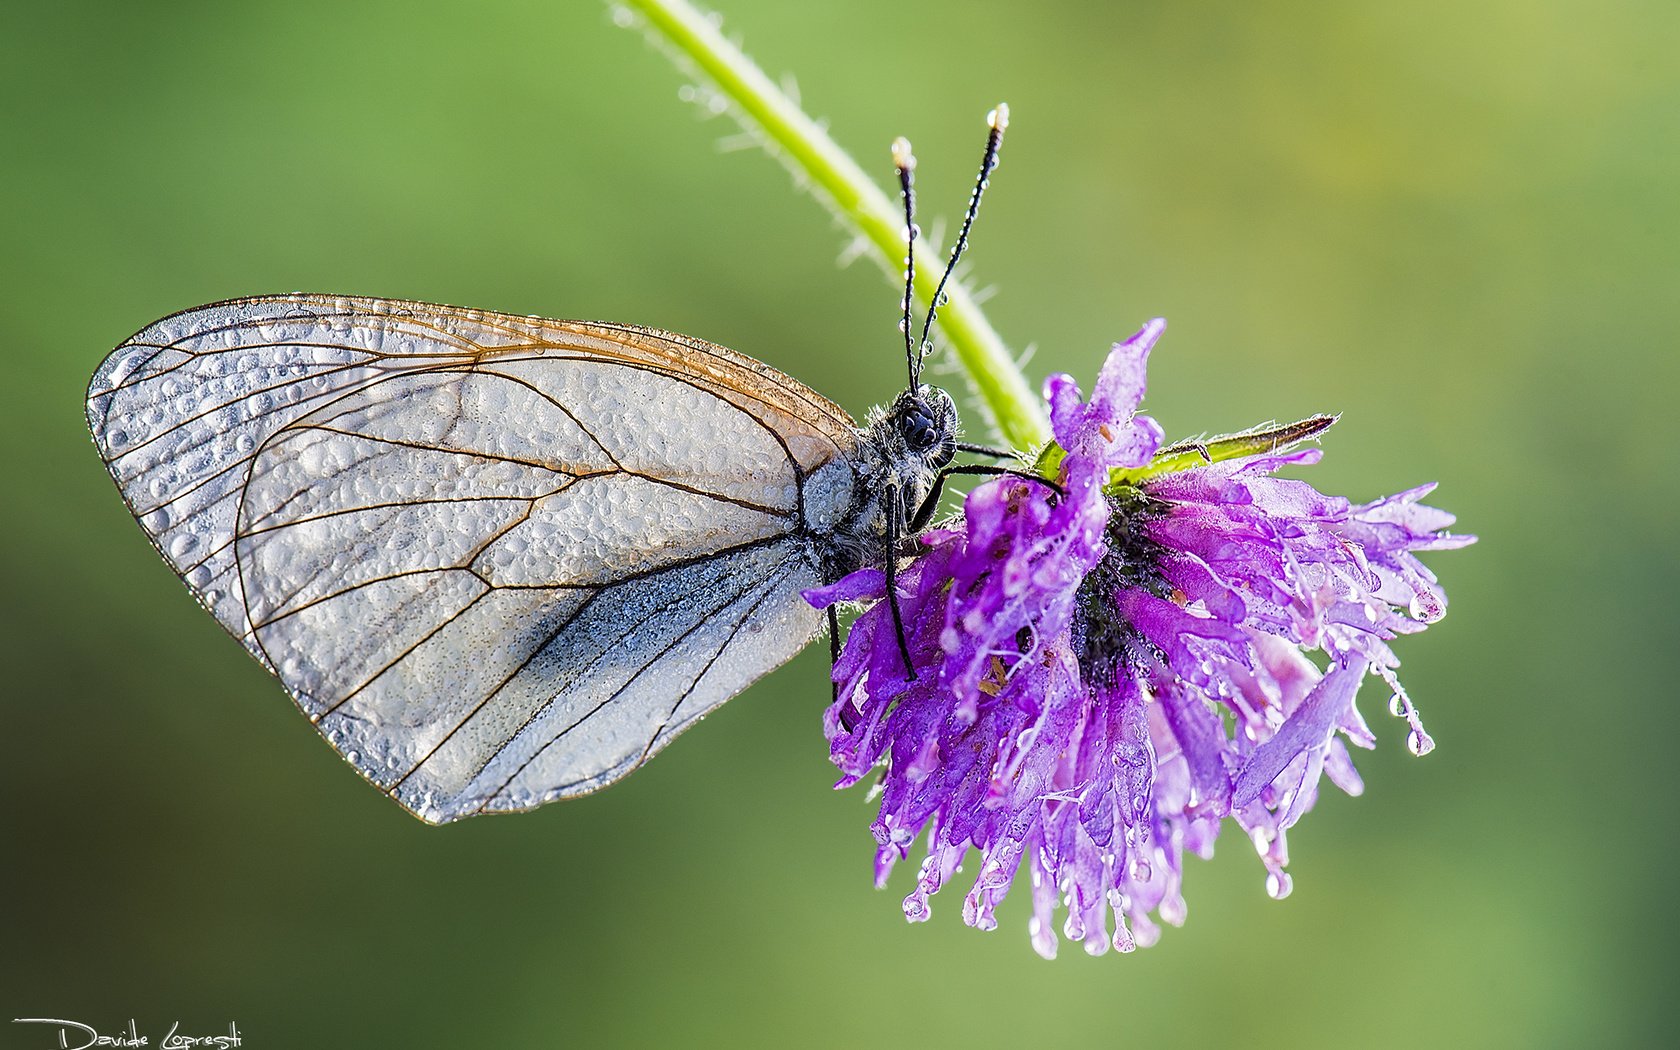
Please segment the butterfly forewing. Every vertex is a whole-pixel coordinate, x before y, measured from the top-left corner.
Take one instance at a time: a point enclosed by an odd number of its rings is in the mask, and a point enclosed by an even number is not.
[[[859,436],[846,412],[783,374],[717,346],[647,329],[516,317],[390,300],[289,296],[228,302],[164,318],[112,352],[89,387],[89,426],[127,502],[160,551],[210,612],[284,683],[319,730],[368,778],[422,818],[440,823],[487,810],[520,809],[593,790],[629,772],[696,719],[799,650],[820,626],[798,591],[825,582],[811,527],[841,504]]]

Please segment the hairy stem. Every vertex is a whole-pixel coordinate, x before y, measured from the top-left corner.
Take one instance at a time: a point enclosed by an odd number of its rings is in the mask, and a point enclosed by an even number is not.
[[[709,80],[732,105],[738,119],[799,176],[846,222],[856,228],[878,254],[889,273],[900,272],[905,251],[903,216],[891,200],[835,142],[722,33],[716,23],[685,0],[622,0],[628,8],[640,13],[680,65]],[[1050,434],[1041,401],[965,286],[955,284],[947,288],[948,301],[940,310],[937,325],[999,435],[1016,449],[1035,449]],[[917,267],[915,290],[924,302],[933,297],[946,252],[921,236],[922,255],[940,264]]]

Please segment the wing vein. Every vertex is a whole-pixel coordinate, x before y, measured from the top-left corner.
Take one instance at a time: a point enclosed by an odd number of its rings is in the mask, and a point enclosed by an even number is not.
[[[501,794],[520,774],[546,750],[573,730],[582,725],[635,684],[649,668],[673,651],[698,630],[707,625],[710,616],[696,618],[695,623],[654,652],[625,681],[620,687],[542,745],[496,788],[479,808],[481,814],[487,805]],[[772,573],[759,583],[733,593],[718,608],[724,608],[759,589],[764,590],[764,595],[750,607],[747,613],[735,623],[737,628],[757,607],[786,573],[785,562],[778,572]],[[517,729],[497,753],[509,746],[531,725],[535,723],[553,705],[551,700],[548,704],[542,705]],[[682,694],[672,712],[688,697],[717,657],[715,653]],[[679,595],[674,601],[640,621],[637,626],[641,626],[687,596]],[[474,773],[474,778],[483,773],[497,755],[493,755]],[[727,634],[719,652],[728,646]],[[648,751],[644,750],[642,759],[638,759],[637,766],[646,756]],[[656,730],[655,739],[659,736]]]
[[[634,578],[665,571],[701,560],[709,560],[783,541],[785,535],[751,541],[697,558],[684,560],[639,574],[635,577],[621,577],[595,591],[571,610],[562,622],[546,634],[532,650],[457,722],[455,726],[390,789],[393,793],[439,751],[469,722],[490,703],[580,617],[590,610],[599,599]],[[473,775],[480,775],[488,763],[536,717],[551,705],[555,697],[551,697],[517,729]],[[630,630],[646,624],[650,619],[691,596],[690,592],[680,593],[635,623]],[[593,667],[605,653],[604,649],[583,668]]]

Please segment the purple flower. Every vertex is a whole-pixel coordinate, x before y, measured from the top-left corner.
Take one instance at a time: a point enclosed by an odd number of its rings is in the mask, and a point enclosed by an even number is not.
[[[1333,423],[1326,417],[1165,448],[1157,422],[1140,414],[1147,355],[1165,327],[1159,319],[1113,349],[1088,400],[1065,374],[1050,377],[1045,388],[1055,439],[1034,467],[1055,486],[1026,477],[999,477],[968,494],[961,521],[923,536],[925,550],[898,575],[899,598],[915,679],[903,667],[880,570],[863,570],[807,597],[819,607],[841,601],[876,601],[856,620],[834,672],[839,697],[824,719],[842,788],[880,768],[877,884],[925,831],[926,853],[903,911],[917,922],[972,849],[979,867],[964,899],[963,921],[986,930],[1025,862],[1032,898],[1031,940],[1042,956],[1055,955],[1058,906],[1063,935],[1094,953],[1154,943],[1164,923],[1184,922],[1181,874],[1185,850],[1207,857],[1226,818],[1240,826],[1260,855],[1273,898],[1290,893],[1285,832],[1312,806],[1323,776],[1350,795],[1363,790],[1345,745],[1375,742],[1354,703],[1361,681],[1375,673],[1392,693],[1391,710],[1409,721],[1408,746],[1419,755],[1433,747],[1397,677],[1389,640],[1440,619],[1447,599],[1414,552],[1463,546],[1474,537],[1447,534],[1452,516],[1419,503],[1431,485],[1359,506],[1272,474],[1282,467],[1315,463],[1320,451],[1295,448]]]

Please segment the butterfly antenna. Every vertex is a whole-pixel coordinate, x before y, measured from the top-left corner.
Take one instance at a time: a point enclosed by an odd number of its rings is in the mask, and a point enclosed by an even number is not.
[[[923,354],[930,348],[929,335],[937,310],[945,301],[944,289],[967,245],[968,238],[984,191],[988,184],[990,175],[997,165],[1001,140],[1008,123],[1009,111],[1006,103],[1001,103],[987,115],[989,130],[985,150],[976,182],[969,201],[966,214],[946,267],[930,305],[921,334],[921,350]]]
[[[904,335],[910,390],[918,389],[920,356],[913,347],[911,314],[913,302],[914,276],[914,242],[918,233],[914,221],[914,197],[913,174],[916,162],[908,139],[898,136],[891,144],[893,163],[898,175],[905,217],[906,254],[905,259],[905,280],[900,327]]]

